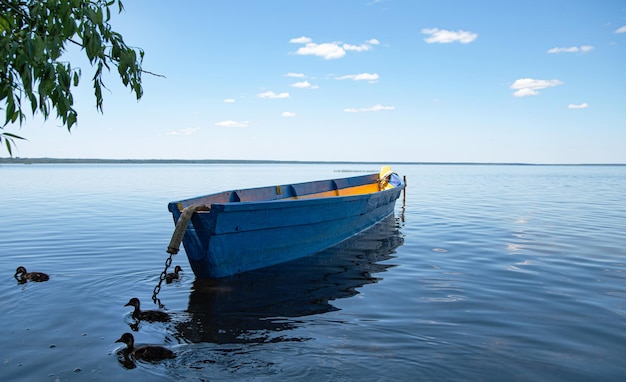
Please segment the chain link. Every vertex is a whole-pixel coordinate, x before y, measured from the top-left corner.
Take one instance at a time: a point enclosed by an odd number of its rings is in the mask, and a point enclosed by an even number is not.
[[[165,263],[165,267],[163,271],[162,271],[160,275],[158,284],[156,285],[154,289],[152,298],[153,302],[159,306],[159,308],[164,308],[164,305],[163,305],[158,297],[159,291],[160,293],[162,283],[166,278],[167,273],[168,269],[171,265],[173,258],[174,254],[170,254],[168,258],[166,259]]]

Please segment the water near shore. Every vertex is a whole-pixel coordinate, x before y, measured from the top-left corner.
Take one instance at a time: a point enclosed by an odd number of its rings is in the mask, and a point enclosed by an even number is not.
[[[408,178],[406,205],[398,201],[395,215],[366,233],[313,257],[217,281],[195,280],[182,250],[173,260],[185,270],[181,281],[164,285],[158,297],[174,318],[171,323],[134,325],[126,301],[138,296],[144,309],[156,309],[151,297],[168,254],[164,253],[174,226],[166,205],[169,201],[230,189],[348,176],[350,172],[378,172],[377,164],[176,164],[156,163],[148,164],[0,164],[0,304],[2,317],[0,359],[0,378],[6,381],[67,380],[232,380],[285,381],[508,380],[621,380],[626,374],[626,242],[626,166],[531,166],[395,165],[397,171]],[[137,342],[165,345],[177,353],[176,359],[157,364],[126,364],[117,353],[122,345],[114,342],[124,332],[133,332]],[[50,274],[50,282],[18,284],[13,278],[17,265]]]

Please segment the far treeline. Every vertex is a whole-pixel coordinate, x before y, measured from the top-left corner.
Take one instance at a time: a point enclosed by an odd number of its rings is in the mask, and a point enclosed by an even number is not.
[[[217,159],[115,159],[79,158],[31,158],[9,157],[4,158],[0,157],[0,164],[99,164],[252,164],[349,164],[360,165],[358,164],[385,165],[468,165],[491,166],[626,166],[626,164],[615,163],[597,164],[588,164],[584,163],[574,164],[551,164],[515,163],[497,163],[475,162],[369,162],[347,161],[305,161],[283,160],[239,160]]]

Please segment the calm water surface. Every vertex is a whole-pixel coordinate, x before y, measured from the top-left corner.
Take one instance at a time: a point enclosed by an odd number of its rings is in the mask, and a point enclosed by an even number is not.
[[[0,165],[0,304],[2,316],[0,358],[1,381],[136,380],[233,380],[278,381],[293,379],[308,381],[487,380],[556,381],[623,380],[626,376],[626,167],[401,165],[394,168],[408,179],[405,207],[399,200],[394,216],[365,233],[316,256],[222,280],[195,280],[183,251],[173,259],[185,269],[182,281],[164,285],[157,297],[174,318],[173,323],[132,325],[129,308],[123,305],[132,297],[141,298],[143,309],[157,309],[151,298],[167,256],[165,251],[174,227],[166,202],[222,190],[347,176],[364,171],[378,172],[378,166],[338,164],[168,165]],[[124,364],[117,353],[122,345],[113,342],[124,332],[132,332],[139,343],[161,344],[175,351],[178,358],[158,364]],[[18,284],[13,277],[17,265],[51,274],[49,282]]]

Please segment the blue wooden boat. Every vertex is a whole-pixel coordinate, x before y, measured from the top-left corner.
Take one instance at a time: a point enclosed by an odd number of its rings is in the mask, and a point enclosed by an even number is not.
[[[178,253],[181,240],[192,269],[198,278],[220,278],[289,261],[316,253],[335,245],[372,226],[393,213],[395,203],[405,186],[403,179],[387,167],[383,167],[380,173],[302,183],[227,191],[168,203],[168,209],[173,215],[176,227],[167,252],[174,254]]]

